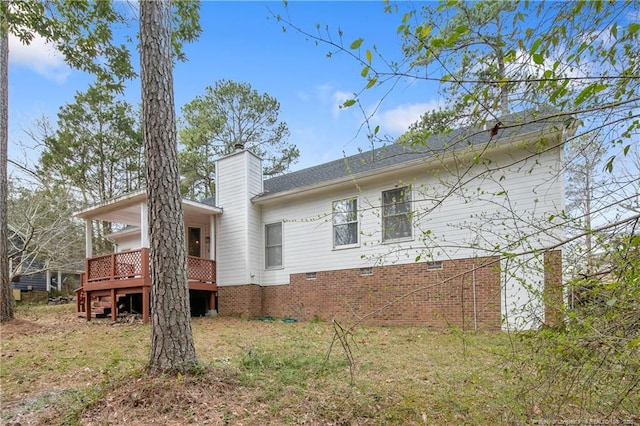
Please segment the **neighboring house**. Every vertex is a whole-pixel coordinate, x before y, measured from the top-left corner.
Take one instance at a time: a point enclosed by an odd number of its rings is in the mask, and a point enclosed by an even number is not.
[[[205,309],[216,309],[223,315],[292,317],[302,320],[314,319],[361,320],[370,324],[414,324],[472,329],[527,328],[558,320],[561,291],[561,252],[547,249],[562,240],[562,227],[553,226],[563,209],[562,143],[568,131],[562,119],[540,118],[520,127],[505,118],[499,127],[484,130],[464,129],[428,139],[426,146],[406,147],[395,144],[269,179],[263,180],[261,159],[243,148],[217,161],[215,202],[211,205],[183,200],[190,267],[201,259],[211,261],[214,275],[200,280],[190,275],[193,302],[196,291],[204,291]],[[77,215],[87,221],[88,261],[84,286],[107,279],[91,273],[90,237],[94,219],[129,225],[122,231],[109,236],[119,252],[149,247],[145,192],[139,192],[87,209]],[[109,279],[122,289],[122,277],[142,277],[144,267],[136,266],[136,273],[119,273],[116,253],[109,258]],[[101,294],[111,294],[114,318],[117,293],[106,284],[99,285]],[[148,293],[142,305],[148,307]]]
[[[34,252],[28,248],[24,248],[26,238],[18,231],[9,225],[8,249],[9,257],[9,273],[12,288],[21,291],[46,291],[57,290],[61,291],[67,289],[64,285],[72,282],[79,283],[79,274],[74,271],[64,271],[50,268],[38,257],[38,253]]]

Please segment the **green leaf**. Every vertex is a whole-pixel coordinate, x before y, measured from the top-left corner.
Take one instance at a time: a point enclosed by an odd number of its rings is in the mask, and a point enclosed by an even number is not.
[[[608,88],[608,85],[595,82],[589,85],[584,89],[580,92],[574,101],[574,105],[577,106],[581,104],[586,100],[595,94],[599,92]]]
[[[540,39],[536,39],[533,44],[530,50],[530,52],[532,55],[536,53],[538,48],[541,43],[542,40]],[[528,29],[527,31],[529,31]]]
[[[461,34],[456,32],[455,32],[451,34],[450,34],[446,42],[448,46],[453,46]]]
[[[611,156],[608,160],[604,168],[607,172],[612,173],[613,171],[613,163],[615,159],[615,156]]]
[[[372,62],[372,54],[370,50],[368,48],[365,53],[367,61],[370,63]]]
[[[377,80],[377,78],[373,77],[375,78],[370,79],[366,87],[366,89],[368,89],[372,87],[376,84]]]
[[[361,76],[364,77],[366,77],[370,70],[370,68],[369,66],[365,66],[362,70],[361,72]]]
[[[420,36],[423,39],[427,37],[432,31],[432,28],[428,26],[426,26],[422,28]]]
[[[415,262],[419,262],[421,259],[421,255],[417,255],[415,259]]]
[[[364,38],[359,38],[351,43],[350,48],[353,49],[358,49],[361,45],[364,40],[362,39]]]
[[[346,101],[345,101],[342,106],[346,108],[347,107],[353,106],[356,102],[356,100],[354,99],[350,99]]]
[[[441,38],[434,38],[431,43],[431,47],[436,50],[440,49],[443,45],[444,47],[445,41]]]
[[[468,26],[466,25],[461,25],[457,27],[455,31],[459,34],[463,34],[467,32],[468,32]]]
[[[534,53],[532,56],[534,63],[541,65],[544,63],[544,56],[538,53]]]
[[[634,34],[640,30],[640,23],[630,23],[627,28],[629,35],[633,35]]]

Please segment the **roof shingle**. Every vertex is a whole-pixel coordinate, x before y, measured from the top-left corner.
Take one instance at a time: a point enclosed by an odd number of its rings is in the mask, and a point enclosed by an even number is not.
[[[427,139],[424,145],[408,146],[396,143],[387,145],[354,155],[286,174],[270,178],[264,181],[264,195],[272,194],[322,183],[361,173],[374,171],[420,159],[425,159],[439,153],[456,151],[473,145],[477,145],[506,138],[520,134],[562,129],[566,126],[565,117],[558,116],[557,112],[546,110],[546,112],[513,114],[505,117],[496,122],[487,123],[484,130],[470,127],[454,130],[444,135],[433,135]]]

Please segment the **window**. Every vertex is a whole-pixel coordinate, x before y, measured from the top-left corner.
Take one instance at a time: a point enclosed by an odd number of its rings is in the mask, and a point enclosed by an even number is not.
[[[265,227],[265,265],[267,269],[272,268],[278,268],[282,266],[282,223],[266,224]]]
[[[315,272],[308,272],[304,274],[307,280],[317,279],[317,273]]]
[[[332,208],[333,216],[333,243],[334,247],[354,246],[358,244],[358,225],[357,198],[352,198],[333,202]]]
[[[383,241],[412,238],[411,209],[411,195],[409,187],[405,187],[382,192],[382,201]]]

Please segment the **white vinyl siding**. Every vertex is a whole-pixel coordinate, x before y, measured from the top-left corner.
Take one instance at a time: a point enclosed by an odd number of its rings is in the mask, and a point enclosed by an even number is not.
[[[262,267],[261,262],[263,249],[262,242],[262,222],[260,218],[260,207],[250,202],[251,198],[262,192],[262,170],[260,160],[248,150],[231,154],[217,161],[216,168],[216,206],[223,208],[223,214],[219,216],[217,239],[217,244],[216,270],[218,285],[241,285],[259,282]]]
[[[333,248],[340,248],[356,247],[359,241],[358,236],[359,231],[358,222],[358,198],[350,198],[336,201],[333,201],[332,206],[333,236]]]

